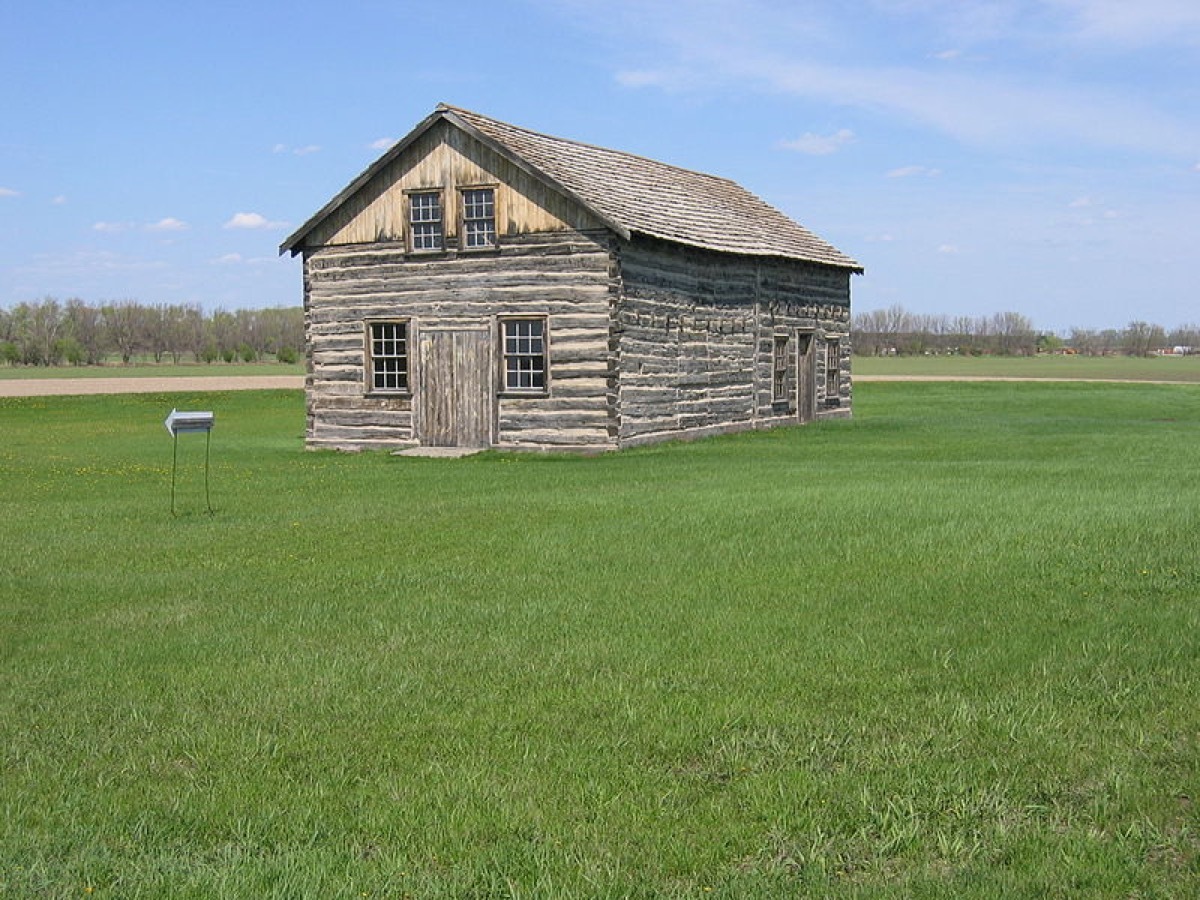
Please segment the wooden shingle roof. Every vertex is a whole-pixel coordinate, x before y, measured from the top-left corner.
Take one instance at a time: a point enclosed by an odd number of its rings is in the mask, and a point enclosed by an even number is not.
[[[444,104],[313,217],[281,246],[281,252],[298,252],[308,232],[436,122],[443,119],[467,132],[530,174],[583,205],[625,239],[638,234],[709,250],[753,256],[779,257],[813,262],[862,272],[860,264],[733,181],[684,169],[628,153],[543,134]]]

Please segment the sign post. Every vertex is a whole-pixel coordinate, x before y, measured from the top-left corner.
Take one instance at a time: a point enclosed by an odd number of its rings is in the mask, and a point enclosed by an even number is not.
[[[205,495],[208,514],[213,514],[209,492],[209,449],[211,438],[211,432],[214,422],[214,414],[210,411],[179,411],[173,408],[164,421],[164,425],[172,436],[174,441],[171,492],[171,511],[175,516],[175,491],[177,464],[178,434],[183,433],[206,433],[205,461]]]

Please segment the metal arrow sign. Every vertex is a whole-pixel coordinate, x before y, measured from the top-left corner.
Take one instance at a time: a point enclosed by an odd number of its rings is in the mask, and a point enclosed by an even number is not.
[[[211,440],[211,432],[214,422],[214,414],[210,411],[180,411],[173,408],[164,421],[164,425],[174,440],[171,491],[171,512],[175,515],[175,492],[178,444],[178,435],[182,433],[204,433],[206,437],[205,460],[205,494],[208,513],[213,514],[209,492],[209,448]]]
[[[174,408],[163,422],[169,433],[174,437],[180,433],[199,432],[210,432],[214,423],[214,414],[210,411],[179,411]]]

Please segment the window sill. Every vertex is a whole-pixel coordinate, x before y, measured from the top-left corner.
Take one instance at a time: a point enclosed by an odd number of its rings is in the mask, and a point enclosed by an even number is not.
[[[412,390],[386,390],[372,389],[364,392],[364,397],[368,398],[383,399],[408,399],[412,397]]]
[[[507,389],[499,392],[497,397],[509,399],[532,399],[545,398],[549,397],[549,389],[528,389],[524,390],[514,389]]]

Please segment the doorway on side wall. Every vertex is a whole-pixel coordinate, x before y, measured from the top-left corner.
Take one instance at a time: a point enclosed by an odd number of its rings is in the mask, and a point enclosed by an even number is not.
[[[816,345],[815,334],[810,331],[802,331],[797,333],[796,357],[797,417],[800,423],[807,423],[815,420],[816,410]]]

